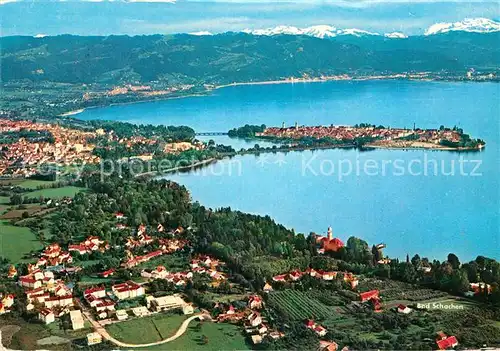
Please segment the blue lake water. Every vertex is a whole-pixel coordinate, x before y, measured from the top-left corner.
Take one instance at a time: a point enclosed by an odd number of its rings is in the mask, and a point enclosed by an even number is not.
[[[219,132],[248,123],[275,126],[297,122],[308,125],[329,124],[352,124],[366,122],[388,126],[433,128],[457,125],[472,136],[484,139],[488,144],[482,152],[460,153],[417,150],[377,150],[365,152],[341,149],[241,156],[192,172],[172,175],[168,177],[187,186],[194,199],[212,208],[226,206],[252,213],[267,214],[298,232],[324,232],[331,224],[335,235],[345,240],[353,234],[373,244],[385,241],[388,255],[403,257],[408,253],[442,259],[451,251],[464,260],[474,259],[478,254],[500,259],[500,104],[500,85],[492,83],[455,83],[388,81],[365,81],[361,82],[337,82],[230,87],[218,90],[208,96],[90,109],[77,116],[84,119],[104,119],[157,124],[188,125],[200,132]],[[231,144],[236,148],[254,146],[254,142],[235,140],[223,137],[213,137],[217,143]]]

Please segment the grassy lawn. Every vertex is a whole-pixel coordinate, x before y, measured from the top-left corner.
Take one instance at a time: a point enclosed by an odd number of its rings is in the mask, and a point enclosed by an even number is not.
[[[67,329],[65,330],[60,328],[60,323],[57,319],[56,322],[50,324],[45,327],[50,331],[51,335],[65,338],[69,339],[73,339],[86,337],[87,334],[94,331],[91,324],[86,319],[84,322],[84,328],[77,330]]]
[[[30,179],[26,179],[19,183],[18,186],[28,189],[35,189],[39,186],[45,186],[50,185],[56,183],[56,181],[46,181]]]
[[[144,349],[150,351],[181,350],[188,350],[192,351],[197,350],[207,351],[232,350],[251,350],[250,346],[246,344],[245,339],[240,328],[234,325],[223,323],[202,322],[199,331],[196,326],[199,322],[193,321],[188,328],[185,334],[171,342],[161,345]],[[202,344],[202,336],[205,335],[208,339],[208,344]]]
[[[80,286],[96,285],[101,284],[107,283],[112,281],[112,278],[91,277],[87,276],[83,276],[78,284]]]
[[[189,267],[189,263],[187,260],[187,258],[178,254],[171,254],[169,255],[164,255],[144,263],[137,266],[142,269],[153,269],[160,265],[165,266],[167,270],[175,272],[177,271],[181,271]]]
[[[173,315],[159,314],[154,316],[143,318],[139,318],[123,322],[113,324],[106,327],[107,330],[112,336],[121,341],[134,344],[150,343],[162,340],[167,338],[174,334],[181,324],[187,317],[183,315]]]
[[[30,197],[30,198],[44,196],[42,197],[57,199],[55,198],[69,197],[73,197],[79,192],[83,190],[83,188],[71,186],[65,186],[67,187],[56,188],[52,188],[37,190],[23,194],[23,196]]]
[[[5,204],[3,205],[7,204],[7,206],[10,202],[10,197],[6,196],[0,196],[0,204]]]
[[[218,294],[210,292],[205,293],[211,300],[215,302],[228,303],[239,300],[243,300],[248,296],[245,294]]]
[[[152,322],[159,333],[161,337],[161,339],[165,339],[173,335],[177,330],[180,326],[184,320],[189,317],[185,315],[173,315],[165,316],[159,315],[158,318],[152,318]]]
[[[43,247],[40,242],[39,242],[29,228],[12,226],[8,222],[0,221],[0,256],[4,257],[14,262],[18,262],[24,255],[32,250],[39,250]]]

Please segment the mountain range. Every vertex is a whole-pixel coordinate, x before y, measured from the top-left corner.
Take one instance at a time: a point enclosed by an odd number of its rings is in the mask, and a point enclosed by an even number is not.
[[[246,29],[241,31],[248,34],[269,36],[280,35],[302,35],[311,36],[324,39],[345,35],[351,35],[359,37],[368,35],[379,36],[383,35],[388,38],[403,39],[409,37],[401,32],[392,32],[382,34],[355,28],[342,29],[329,25],[319,25],[302,28],[284,25],[263,29]],[[467,18],[462,21],[456,22],[443,22],[437,23],[431,26],[425,31],[424,35],[433,35],[445,33],[453,31],[459,31],[481,33],[488,33],[500,31],[500,22],[485,18]],[[213,35],[208,31],[190,33],[194,35]]]
[[[500,68],[500,32],[479,33],[452,29],[458,26],[441,26],[439,35],[413,36],[401,40],[379,35],[339,35],[328,37],[317,27],[309,32],[316,35],[267,35],[260,35],[244,33],[229,33],[214,35],[191,35],[185,34],[171,35],[125,36],[41,36],[37,38],[29,36],[0,37],[2,84],[17,81],[105,84],[110,85],[143,82],[157,82],[162,85],[185,84],[226,84],[230,83],[281,79],[292,77],[348,74],[353,76],[426,72],[436,75],[448,75],[463,76],[471,69],[482,72],[497,72]],[[401,34],[391,33],[393,37]]]

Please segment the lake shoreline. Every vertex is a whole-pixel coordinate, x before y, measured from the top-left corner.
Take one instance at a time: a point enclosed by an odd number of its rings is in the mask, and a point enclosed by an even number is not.
[[[66,117],[70,116],[77,115],[85,111],[85,108],[81,108],[81,109],[74,110],[63,113],[57,116],[60,117]]]
[[[264,85],[297,84],[336,82],[355,82],[378,81],[402,81],[448,83],[452,82],[461,83],[486,83],[497,82],[493,80],[489,81],[470,81],[455,79],[417,78],[408,78],[393,76],[368,76],[366,77],[355,77],[343,78],[333,77],[321,79],[317,78],[289,80],[291,79],[264,81],[230,83],[228,84],[216,85],[203,91],[184,94],[176,96],[168,96],[150,99],[141,99],[133,101],[129,101],[88,106],[83,108],[66,112],[59,115],[61,117],[67,117],[80,114],[86,110],[104,108],[109,107],[145,103],[166,101],[176,99],[182,99],[192,97],[210,96],[213,91],[231,87],[243,86]]]
[[[363,146],[364,148],[375,149],[398,150],[421,150],[440,151],[444,151],[467,152],[474,152],[481,151],[485,147],[484,145],[476,147],[472,147],[468,148],[463,147],[455,148],[451,147],[435,146],[434,147],[430,146],[396,146],[386,145],[368,144]]]

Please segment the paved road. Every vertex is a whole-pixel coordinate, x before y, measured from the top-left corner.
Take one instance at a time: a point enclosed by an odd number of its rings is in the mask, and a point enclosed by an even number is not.
[[[154,346],[164,344],[174,340],[183,335],[187,328],[190,322],[196,319],[211,319],[210,315],[203,313],[191,316],[184,321],[174,335],[166,339],[157,342],[145,344],[131,344],[122,342],[114,338],[107,332],[105,328],[96,321],[88,310],[83,311],[84,316],[88,319],[93,326],[96,332],[97,332],[105,339],[120,347],[136,348],[140,348]]]

